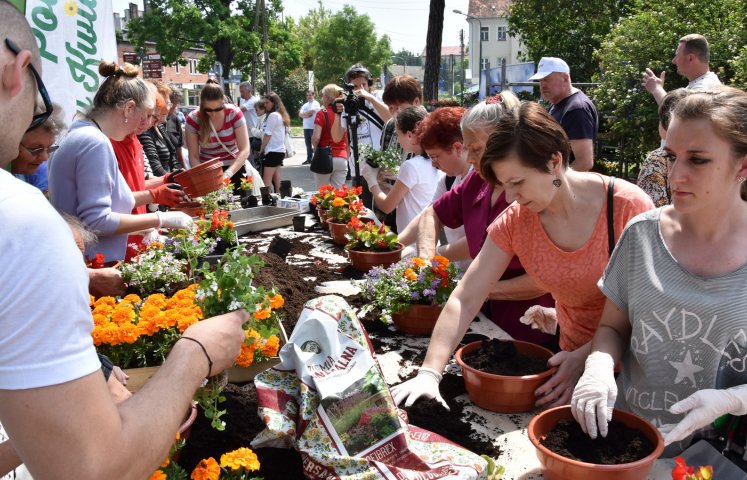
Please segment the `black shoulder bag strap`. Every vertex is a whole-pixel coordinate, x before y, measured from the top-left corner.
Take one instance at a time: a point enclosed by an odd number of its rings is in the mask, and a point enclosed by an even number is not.
[[[326,129],[329,135],[330,139],[330,144],[325,147],[331,147],[332,141],[333,143],[332,135],[329,123],[328,116],[328,111],[326,106],[323,110],[323,114],[325,118]],[[322,144],[318,146],[322,147]],[[320,144],[321,142],[321,137],[320,139]]]
[[[615,177],[610,175],[607,191],[607,219],[608,241],[609,254],[611,255],[615,247],[614,222],[614,187]]]

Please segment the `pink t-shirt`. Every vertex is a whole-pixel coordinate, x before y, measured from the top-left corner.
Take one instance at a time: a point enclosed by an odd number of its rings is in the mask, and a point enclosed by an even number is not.
[[[607,206],[605,201],[590,239],[580,248],[572,252],[563,251],[548,237],[537,213],[513,203],[492,223],[487,232],[496,245],[510,255],[516,255],[527,272],[539,286],[549,291],[555,299],[560,335],[560,348],[571,352],[591,340],[598,326],[606,298],[599,289],[597,284],[609,260],[607,221]],[[628,221],[637,215],[654,208],[651,199],[638,187],[620,179],[616,179],[614,199],[614,231],[616,242]],[[606,187],[610,177],[601,176]]]
[[[224,111],[225,119],[221,128],[216,130],[217,135],[211,131],[208,142],[204,143],[200,138],[199,149],[199,157],[201,164],[216,158],[222,158],[224,166],[230,166],[233,162],[239,150],[236,140],[235,134],[235,130],[240,127],[246,128],[244,116],[239,108],[231,104],[224,104]],[[199,135],[200,128],[199,109],[195,109],[186,116],[186,129]],[[226,148],[231,152],[229,153]]]

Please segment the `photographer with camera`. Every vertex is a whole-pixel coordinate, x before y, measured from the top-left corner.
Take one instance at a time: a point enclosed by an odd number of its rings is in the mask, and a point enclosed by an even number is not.
[[[370,92],[373,82],[373,78],[368,69],[359,63],[352,66],[347,70],[343,79],[347,90],[346,98],[347,102],[347,109],[341,103],[335,108],[338,113],[345,112],[340,127],[342,131],[347,131],[352,144],[353,132],[356,136],[358,150],[364,145],[369,145],[376,150],[380,150],[380,141],[384,124],[392,117],[387,107],[379,98]],[[364,188],[362,199],[366,208],[371,208],[372,200],[363,178],[358,178]],[[355,164],[356,160],[356,153],[351,149],[348,161],[351,175],[355,176],[356,172]],[[350,117],[356,117],[352,122]]]

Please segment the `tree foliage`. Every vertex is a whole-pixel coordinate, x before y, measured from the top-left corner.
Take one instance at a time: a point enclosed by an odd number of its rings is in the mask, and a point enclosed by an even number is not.
[[[408,66],[422,66],[422,56],[418,53],[407,50],[403,48],[399,51],[393,53],[392,57],[392,61],[396,64],[401,65],[404,60]]]
[[[562,58],[570,65],[573,82],[589,82],[599,66],[593,55],[599,46],[601,38],[605,36],[620,17],[627,12],[631,0],[559,0],[555,1],[539,0],[515,0],[512,4],[509,17],[509,29],[513,35],[520,36],[526,49],[521,54],[524,60],[538,62],[543,55]]]
[[[317,80],[317,85],[322,86],[329,83],[339,84],[347,69],[352,65],[360,62],[368,68],[372,75],[376,76],[380,73],[381,65],[391,57],[390,43],[388,36],[377,37],[373,23],[368,15],[359,15],[353,7],[346,5],[343,9],[325,18],[318,18],[319,29],[313,37],[312,45],[314,56],[308,60]],[[314,23],[310,20],[302,20],[301,24]]]
[[[619,21],[604,39],[595,55],[601,70],[594,78],[600,85],[590,92],[599,110],[611,115],[607,120],[612,141],[623,143],[627,161],[638,161],[646,151],[656,148],[659,144],[657,129],[657,107],[653,98],[641,85],[642,74],[648,66],[658,75],[662,70],[666,70],[665,87],[667,91],[687,85],[687,79],[676,73],[676,69],[671,63],[679,38],[690,33],[700,33],[708,39],[711,51],[710,69],[717,73],[723,83],[744,87],[747,82],[747,57],[746,53],[747,29],[743,23],[747,9],[743,0],[711,0],[707,2],[693,2],[689,0],[662,0],[653,1],[635,0],[629,16]]]

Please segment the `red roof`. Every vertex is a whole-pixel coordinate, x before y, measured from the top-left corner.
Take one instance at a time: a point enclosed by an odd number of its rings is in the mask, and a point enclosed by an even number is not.
[[[507,17],[511,3],[511,0],[469,0],[468,15],[480,18],[503,17]]]
[[[441,46],[441,57],[446,57],[450,55],[454,55],[458,56],[461,52],[461,46]],[[422,57],[426,57],[426,52],[424,48],[422,52]],[[465,47],[465,54],[466,52],[466,45]]]

